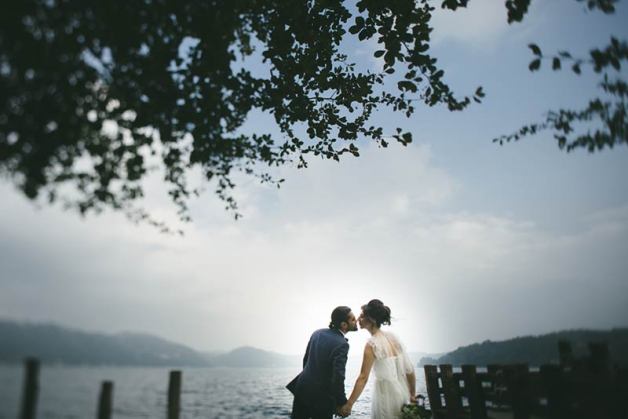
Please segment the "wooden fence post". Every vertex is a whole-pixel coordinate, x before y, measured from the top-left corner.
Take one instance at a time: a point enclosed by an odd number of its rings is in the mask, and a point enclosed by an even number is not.
[[[25,361],[25,370],[23,391],[21,409],[19,419],[35,419],[36,415],[36,407],[39,389],[39,374],[40,364],[38,359],[34,358],[27,358]]]
[[[425,365],[424,368],[426,383],[427,390],[430,407],[435,419],[437,419],[441,416],[438,416],[440,412],[443,407],[441,399],[439,386],[437,366],[433,365]]]
[[[481,384],[477,377],[475,365],[462,365],[462,373],[464,381],[465,392],[469,402],[470,415],[471,419],[486,419],[487,415],[486,411],[486,407],[483,395]]]
[[[560,340],[558,343],[559,359],[560,365],[564,367],[569,367],[569,368],[573,367],[574,359],[572,347],[569,341],[564,340]]]
[[[527,365],[522,365],[513,365],[507,369],[509,391],[511,396],[514,419],[528,419],[530,416],[532,399],[531,401],[529,372]]]
[[[181,371],[176,371],[172,370],[174,371],[170,371],[168,393],[167,419],[179,419],[180,415],[180,405],[181,383],[181,379],[182,375]]]
[[[459,386],[454,377],[452,365],[444,364],[440,365],[441,377],[445,399],[446,409],[446,418],[457,418],[462,410],[462,401],[460,395]]]
[[[610,373],[610,365],[611,363],[609,350],[607,344],[603,343],[589,343],[590,358],[590,362],[589,366],[592,372],[597,374]]]
[[[628,394],[628,368],[621,368],[617,367],[614,378],[613,393],[613,401],[611,407],[611,413],[613,418],[628,418],[628,404],[625,403],[626,398],[626,394]]]
[[[568,407],[567,389],[565,387],[564,382],[561,376],[562,372],[561,367],[557,365],[542,365],[540,368],[540,372],[547,394],[547,416],[551,419],[570,419],[570,413]]]
[[[609,350],[607,344],[603,343],[589,343],[590,356],[588,365],[590,377],[595,384],[588,386],[588,390],[585,396],[583,410],[585,414],[602,418],[612,418],[613,405],[614,375],[611,366],[611,362]]]
[[[112,415],[113,387],[113,382],[109,381],[103,381],[101,386],[101,390],[99,400],[98,408],[97,419],[111,419]]]

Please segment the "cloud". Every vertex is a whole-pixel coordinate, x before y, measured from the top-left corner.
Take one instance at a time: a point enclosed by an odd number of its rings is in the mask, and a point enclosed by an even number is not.
[[[523,33],[529,33],[534,23],[541,14],[537,8],[542,7],[533,2],[529,12],[523,22],[509,25],[507,21],[507,12],[503,1],[487,0],[472,0],[467,7],[458,9],[454,11],[437,7],[433,15],[432,25],[434,29],[432,36],[434,45],[439,45],[446,42],[453,42],[481,49],[496,47],[507,35],[518,36]]]
[[[494,43],[499,39],[500,35],[508,29],[508,25],[506,19],[506,12],[503,2],[492,0],[476,0],[469,3],[469,6],[465,8],[460,8],[455,11],[445,9],[437,8],[433,16],[433,25],[434,29],[433,36],[434,43],[438,44],[447,40],[476,45],[480,46]]]
[[[328,218],[348,218],[360,223],[370,223],[402,218],[407,215],[420,213],[424,210],[445,204],[459,186],[456,181],[443,170],[433,166],[431,162],[431,152],[428,146],[411,146],[407,148],[395,144],[383,150],[373,145],[363,147],[360,158],[347,157],[340,164],[334,161],[312,160],[309,169],[301,171],[290,170],[284,174],[288,181],[283,191],[277,196],[281,201],[280,208],[287,208],[286,212],[297,216],[318,215]]]
[[[435,164],[428,146],[383,149],[365,146],[361,157],[340,163],[314,160],[307,170],[283,169],[287,182],[280,190],[251,182],[241,186],[238,193],[244,201],[245,218],[235,223],[210,193],[195,203],[193,210],[203,217],[188,227],[186,237],[163,236],[149,227],[131,225],[118,213],[82,220],[74,214],[48,208],[38,211],[4,186],[0,230],[0,316],[49,320],[82,328],[108,331],[137,330],[154,333],[203,349],[227,349],[246,343],[286,353],[299,353],[312,330],[325,325],[332,307],[347,304],[356,309],[371,298],[380,298],[393,308],[394,327],[411,349],[440,351],[471,342],[572,327],[611,327],[628,316],[628,287],[622,277],[628,269],[625,255],[628,250],[628,207],[616,207],[584,216],[577,231],[555,232],[537,226],[534,221],[491,213],[489,205],[484,212],[462,211],[455,198],[469,185]],[[165,211],[158,200],[152,202],[158,211]],[[364,335],[355,335],[356,349]]]
[[[503,35],[510,29],[506,17],[506,11],[503,2],[492,0],[476,0],[469,2],[468,7],[458,9],[454,11],[443,9],[438,4],[432,16],[431,25],[433,29],[431,36],[432,46],[439,47],[442,43],[453,42],[477,48],[492,48],[499,43]],[[382,44],[377,43],[377,36],[366,41],[360,42],[353,51],[357,57],[365,57],[375,71],[382,71],[384,64],[383,57],[377,58],[373,55],[375,51],[382,48]]]
[[[442,8],[437,4],[430,23],[432,30],[430,34],[431,45],[438,59],[446,58],[453,50],[453,55],[472,54],[470,59],[487,52],[491,53],[507,44],[513,45],[518,48],[528,42],[531,35],[538,35],[539,25],[548,25],[548,19],[545,15],[548,5],[543,3],[533,2],[523,22],[508,24],[507,19],[507,10],[503,1],[489,0],[474,0],[469,2],[469,6],[459,8],[455,11]],[[383,57],[375,58],[373,52],[384,47],[379,43],[377,36],[358,43],[351,42],[342,47],[350,56],[354,56],[370,66],[372,70],[381,72],[385,63]],[[457,49],[459,45],[463,50]]]

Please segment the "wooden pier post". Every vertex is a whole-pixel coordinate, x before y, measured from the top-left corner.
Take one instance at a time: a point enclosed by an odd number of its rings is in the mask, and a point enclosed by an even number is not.
[[[109,381],[103,381],[101,386],[101,390],[99,400],[98,408],[97,419],[111,419],[112,415],[113,395],[113,382]]]
[[[430,408],[434,415],[435,419],[439,417],[437,412],[440,412],[443,407],[440,394],[439,385],[439,380],[437,368],[435,365],[425,365],[424,368],[428,397],[430,405]]]
[[[568,407],[566,389],[563,381],[561,367],[556,365],[542,365],[540,368],[540,374],[547,393],[547,417],[550,419],[570,419],[570,412],[568,411]]]
[[[460,414],[462,410],[462,401],[460,395],[459,386],[454,377],[452,365],[444,364],[439,366],[440,367],[441,377],[446,407],[446,418],[456,419]]]
[[[609,350],[607,345],[603,343],[589,343],[590,356],[588,366],[589,372],[591,379],[596,384],[588,386],[588,390],[583,397],[584,401],[584,412],[590,416],[596,416],[600,418],[612,418],[612,412],[614,408],[613,398],[614,386],[614,375],[611,366],[611,362]]]
[[[174,371],[170,371],[168,393],[167,419],[180,419],[180,405],[181,383],[181,379],[182,375],[181,371],[172,370]]]
[[[608,374],[610,371],[610,367],[611,363],[609,350],[607,344],[603,343],[589,343],[590,359],[589,367],[592,372],[596,374]]]
[[[39,374],[40,364],[38,359],[34,358],[27,358],[25,361],[25,370],[23,391],[21,409],[19,419],[35,419],[36,415],[36,407],[39,389]]]
[[[469,403],[470,415],[471,419],[486,419],[487,415],[486,411],[486,407],[483,395],[481,384],[477,377],[476,368],[474,365],[462,365],[462,372],[465,390]]]
[[[528,366],[521,364],[513,365],[506,369],[509,392],[510,392],[514,419],[529,419],[531,412],[532,397],[530,393],[530,382]]]
[[[573,367],[574,361],[574,357],[571,345],[569,341],[563,340],[558,341],[559,361],[561,366],[569,368]]]

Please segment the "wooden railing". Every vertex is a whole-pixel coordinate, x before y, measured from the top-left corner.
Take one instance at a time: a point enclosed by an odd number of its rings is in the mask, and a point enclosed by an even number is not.
[[[628,419],[628,369],[611,365],[607,346],[603,344],[590,344],[590,357],[577,360],[573,358],[570,345],[562,341],[559,345],[560,364],[543,365],[539,368],[531,369],[526,364],[506,365],[490,365],[480,369],[473,365],[464,365],[457,371],[450,365],[428,365],[424,366],[430,408],[435,419],[482,419],[511,417],[515,419],[541,418],[572,419],[582,418],[591,419]]]
[[[500,365],[489,365],[485,368],[478,368],[473,365],[465,365],[456,370],[450,365],[428,365],[424,367],[429,404],[434,419],[486,419],[511,417],[515,419],[547,418],[552,419],[628,419],[628,369],[612,365],[607,346],[603,344],[590,344],[590,356],[582,359],[574,359],[569,343],[559,342],[560,364],[543,365],[539,368],[531,369],[526,364]],[[24,384],[19,419],[35,419],[39,387],[40,361],[30,358],[25,361]],[[169,373],[168,398],[166,415],[167,419],[179,419],[182,372],[174,370]],[[104,381],[101,385],[96,417],[100,419],[111,419],[113,410],[114,382]]]
[[[38,395],[39,391],[39,379],[40,361],[34,358],[29,358],[25,360],[25,370],[24,383],[19,419],[35,419]],[[168,398],[166,416],[167,419],[180,419],[180,401],[182,378],[182,371],[174,370],[169,372]],[[113,407],[114,385],[113,381],[102,381],[96,412],[96,419],[111,419],[113,414]]]

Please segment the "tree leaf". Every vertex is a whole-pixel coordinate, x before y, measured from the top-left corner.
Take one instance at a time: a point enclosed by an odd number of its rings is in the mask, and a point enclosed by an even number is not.
[[[540,67],[541,63],[541,59],[536,59],[529,63],[529,70],[532,71],[537,71]]]
[[[398,88],[401,90],[405,90],[413,92],[417,92],[417,89],[416,85],[412,82],[407,80],[403,80],[403,81],[398,82]]]
[[[530,43],[528,46],[532,51],[534,55],[540,56],[542,55],[541,50],[536,44]]]

